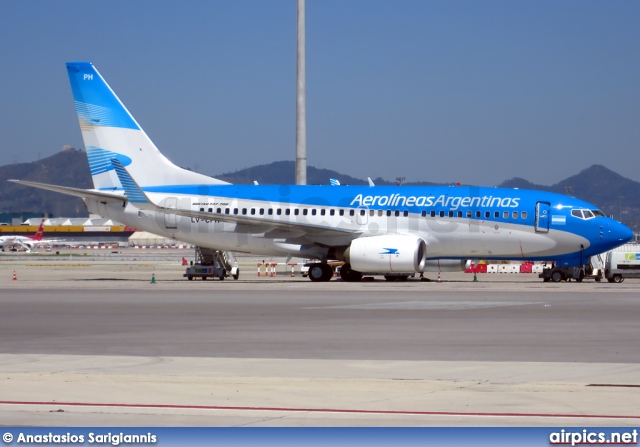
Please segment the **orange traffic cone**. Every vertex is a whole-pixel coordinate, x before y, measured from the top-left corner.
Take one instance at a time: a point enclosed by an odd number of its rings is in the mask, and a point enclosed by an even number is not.
[[[17,276],[15,270],[13,272],[13,276],[12,280],[16,281],[17,280]]]

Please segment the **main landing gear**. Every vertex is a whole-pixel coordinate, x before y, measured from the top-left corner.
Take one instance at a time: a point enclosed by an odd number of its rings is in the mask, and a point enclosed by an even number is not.
[[[343,281],[348,282],[357,282],[361,280],[364,275],[360,272],[356,271],[351,268],[350,264],[346,263],[340,269],[340,275]]]
[[[333,274],[333,268],[326,264],[322,263],[311,265],[309,269],[308,275],[311,281],[316,282],[327,282],[332,278]]]

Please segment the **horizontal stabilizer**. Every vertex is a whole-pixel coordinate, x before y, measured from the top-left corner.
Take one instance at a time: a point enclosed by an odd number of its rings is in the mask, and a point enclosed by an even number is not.
[[[19,184],[56,192],[82,198],[93,198],[108,202],[123,202],[128,199],[124,196],[112,193],[108,193],[92,190],[87,190],[76,188],[46,184],[35,182],[11,179],[7,181]]]

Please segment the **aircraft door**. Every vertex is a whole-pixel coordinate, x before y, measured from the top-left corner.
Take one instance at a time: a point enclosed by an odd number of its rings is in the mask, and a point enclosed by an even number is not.
[[[177,216],[174,214],[169,214],[165,213],[164,216],[165,229],[177,229]],[[165,201],[164,205],[166,208],[177,209],[177,198],[173,197],[168,197]]]
[[[550,217],[550,203],[546,202],[537,202],[536,206],[535,219],[535,231],[539,233],[549,233]]]

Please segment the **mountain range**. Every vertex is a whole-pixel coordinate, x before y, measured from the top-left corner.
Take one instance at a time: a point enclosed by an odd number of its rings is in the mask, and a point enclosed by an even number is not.
[[[0,213],[25,212],[50,213],[58,217],[83,217],[88,215],[80,199],[55,193],[22,186],[5,181],[12,178],[80,188],[92,188],[92,183],[85,151],[68,148],[47,158],[29,163],[19,163],[0,166]],[[636,231],[640,231],[640,183],[624,177],[601,165],[593,165],[578,173],[550,186],[535,184],[521,178],[511,178],[495,186],[499,187],[541,190],[555,192],[580,198],[599,207],[605,214],[612,215]],[[257,181],[261,184],[295,184],[295,167],[293,161],[279,161],[264,165],[255,166],[232,172],[212,176],[232,183],[245,184]],[[331,178],[339,180],[342,185],[367,185],[368,181],[326,169],[320,169],[309,166],[307,172],[308,184],[328,184]],[[393,185],[397,183],[377,177],[373,182],[377,185]],[[404,185],[427,186],[438,184],[426,182],[408,182]]]

